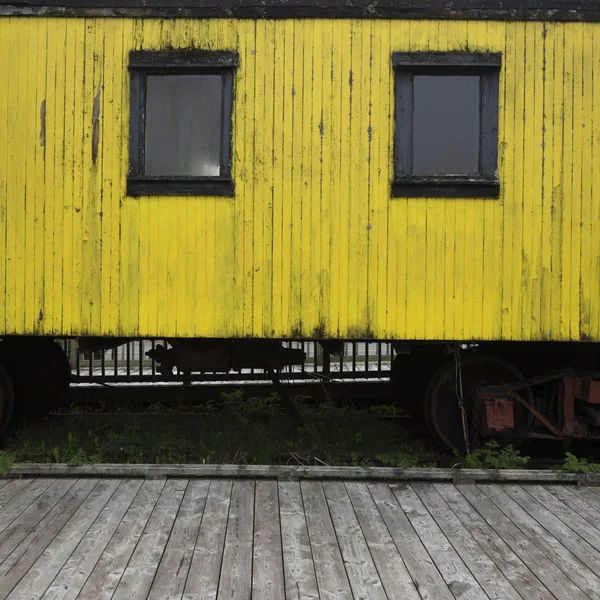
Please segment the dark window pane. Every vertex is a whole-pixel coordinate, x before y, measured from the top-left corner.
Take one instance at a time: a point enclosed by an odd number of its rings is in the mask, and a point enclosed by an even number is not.
[[[474,175],[478,173],[480,121],[480,103],[479,96],[480,80],[479,76],[420,76],[414,76],[414,127],[413,136],[414,142],[413,171],[415,175]]]
[[[161,176],[218,176],[220,172],[221,132],[221,112],[222,108],[221,91],[222,84],[220,75],[175,75],[171,76],[148,76],[147,81],[145,151],[145,174]]]

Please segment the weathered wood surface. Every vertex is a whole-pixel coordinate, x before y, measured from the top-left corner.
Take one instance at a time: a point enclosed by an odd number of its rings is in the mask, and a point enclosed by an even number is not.
[[[600,21],[600,4],[595,0],[478,0],[474,2],[470,0],[388,0],[381,2],[371,2],[367,0],[307,0],[291,2],[264,0],[257,2],[242,0],[226,0],[218,2],[203,0],[0,0],[0,16],[95,17],[222,18],[319,18],[325,15],[329,18],[370,18],[503,20],[580,21]]]
[[[0,487],[0,599],[146,598],[204,600],[261,598],[277,600],[362,599],[368,600],[543,599],[600,600],[600,494],[597,489],[571,485],[459,484],[436,482],[279,481],[275,479],[173,479],[166,481],[143,481],[139,479],[58,479],[11,480]]]
[[[142,464],[97,464],[77,466],[62,464],[25,463],[13,465],[8,476],[13,478],[28,477],[105,477],[124,478],[139,477],[149,479],[180,478],[217,478],[276,479],[282,481],[296,481],[301,479],[332,480],[405,481],[468,482],[504,482],[549,484],[566,483],[593,486],[600,486],[600,473],[578,474],[557,470],[520,470],[412,468],[335,466],[231,465],[196,465],[182,464],[164,465]]]

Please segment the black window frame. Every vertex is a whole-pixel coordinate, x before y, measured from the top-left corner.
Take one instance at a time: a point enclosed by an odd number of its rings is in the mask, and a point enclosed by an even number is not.
[[[394,96],[395,101],[394,168],[394,180],[391,187],[392,197],[455,197],[498,198],[501,191],[498,176],[499,77],[501,66],[501,53],[443,52],[418,52],[414,53],[394,52],[392,58],[395,80]],[[477,175],[413,175],[414,75],[480,75],[480,87],[479,171]]]
[[[231,175],[232,155],[234,72],[239,63],[238,53],[230,51],[131,51],[129,57],[130,85],[130,110],[129,171],[127,179],[127,196],[155,195],[224,196],[234,196],[235,188]],[[221,138],[220,176],[150,176],[144,174],[145,160],[145,132],[147,79],[148,75],[203,75],[201,74],[222,75]]]

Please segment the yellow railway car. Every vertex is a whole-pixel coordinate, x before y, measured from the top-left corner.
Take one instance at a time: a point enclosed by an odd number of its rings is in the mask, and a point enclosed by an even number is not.
[[[600,319],[600,4],[591,0],[274,0],[29,0],[15,4],[0,0],[0,288],[0,384],[4,405],[0,428],[9,420],[13,397],[39,395],[22,365],[25,356],[37,352],[50,365],[39,378],[59,390],[67,377],[64,357],[48,339],[78,337],[84,348],[105,347],[133,338],[168,338],[173,346],[154,353],[165,373],[253,365],[275,370],[303,358],[279,345],[278,339],[320,339],[328,351],[337,339],[393,340],[399,353],[392,377],[442,441],[458,448],[467,437],[600,437],[600,395],[595,388]],[[475,343],[469,357],[457,349],[450,358],[441,350],[449,344]]]

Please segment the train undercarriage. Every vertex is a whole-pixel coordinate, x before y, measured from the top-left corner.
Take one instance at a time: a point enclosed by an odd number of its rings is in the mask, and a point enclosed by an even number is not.
[[[567,443],[573,440],[600,440],[600,365],[597,345],[578,343],[563,344],[506,342],[476,344],[414,347],[409,354],[399,353],[393,362],[391,380],[401,407],[416,418],[424,420],[433,436],[444,446],[463,452],[492,439],[516,446],[526,439],[546,439]]]
[[[526,439],[546,439],[567,443],[572,440],[600,440],[600,345],[588,343],[502,342],[469,343],[393,342],[395,353],[391,368],[390,378],[397,404],[417,420],[423,420],[439,443],[462,453],[492,439],[517,445]],[[49,338],[31,337],[8,337],[0,341],[0,433],[4,432],[11,420],[41,416],[56,407],[66,397],[70,376],[70,364],[61,347]],[[191,384],[191,374],[197,372],[228,372],[251,368],[264,370],[278,388],[284,404],[295,422],[301,421],[287,386],[281,383],[281,374],[286,368],[302,364],[306,357],[302,350],[288,348],[276,340],[173,340],[166,345],[157,345],[146,354],[156,362],[158,372],[166,379],[173,378],[176,371],[185,386]],[[80,338],[78,342],[78,352],[104,351],[129,341],[121,338]],[[325,361],[344,350],[342,340],[320,341]]]

